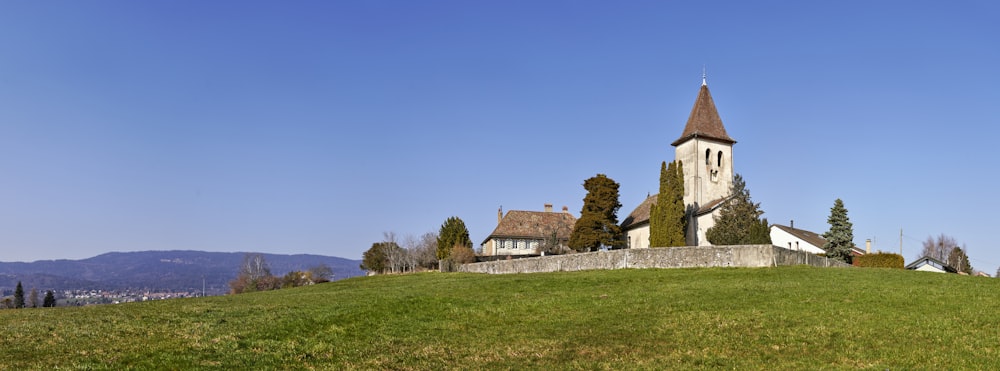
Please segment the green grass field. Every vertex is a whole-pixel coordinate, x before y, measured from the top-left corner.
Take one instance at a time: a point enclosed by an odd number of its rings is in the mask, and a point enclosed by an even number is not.
[[[715,368],[766,369],[864,368],[883,369],[995,369],[1000,367],[1000,281],[986,278],[881,269],[827,269],[802,267],[750,269],[678,269],[597,271],[493,276],[437,273],[357,278],[308,287],[242,295],[75,308],[1,310],[0,369],[442,369],[670,369]]]

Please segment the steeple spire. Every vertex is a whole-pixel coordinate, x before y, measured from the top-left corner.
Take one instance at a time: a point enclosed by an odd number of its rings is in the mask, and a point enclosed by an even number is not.
[[[702,86],[707,86],[707,78],[706,67],[707,66],[703,65],[703,71],[702,76],[703,80],[702,82]]]
[[[727,134],[709,91],[703,74],[703,82],[683,132],[680,137],[671,144],[676,146],[690,139],[699,138],[705,138],[732,144],[737,142]]]

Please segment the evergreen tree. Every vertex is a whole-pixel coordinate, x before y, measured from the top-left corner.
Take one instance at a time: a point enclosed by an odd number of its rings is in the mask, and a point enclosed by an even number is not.
[[[972,275],[974,271],[969,262],[968,257],[963,248],[955,246],[952,250],[947,259],[947,264],[959,272],[963,272]]]
[[[682,162],[674,161],[668,166],[666,162],[661,163],[660,187],[656,202],[651,206],[650,217],[650,247],[661,247],[682,246],[686,245],[685,233],[686,225],[685,205],[683,199],[684,191]]]
[[[56,305],[56,300],[55,300],[53,291],[49,290],[48,290],[43,300],[43,307],[55,307]]]
[[[621,205],[619,201],[619,184],[604,174],[598,174],[584,181],[584,187],[587,191],[580,217],[574,226],[569,242],[569,247],[577,251],[596,251],[602,246],[617,248],[622,246],[621,230],[618,225],[617,212]]]
[[[456,246],[460,246],[472,248],[472,242],[469,236],[469,232],[464,223],[460,218],[454,216],[448,218],[441,227],[438,234],[437,245],[437,259],[447,259],[451,254],[451,250]]]
[[[849,220],[846,209],[842,200],[838,198],[831,209],[831,213],[828,219],[831,229],[822,235],[826,241],[823,247],[826,252],[827,257],[850,263],[852,259],[851,250],[854,245],[853,225]]]
[[[715,220],[715,225],[706,231],[706,237],[711,244],[720,245],[772,244],[769,234],[769,225],[766,218],[760,218],[764,213],[760,208],[760,204],[752,201],[750,194],[741,175],[735,174],[729,197],[722,205],[719,215]]]
[[[24,292],[21,281],[18,281],[15,291],[14,298],[14,307],[19,309],[25,307],[25,299]]]

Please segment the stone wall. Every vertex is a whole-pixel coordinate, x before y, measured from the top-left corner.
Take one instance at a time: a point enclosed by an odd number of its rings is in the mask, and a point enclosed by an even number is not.
[[[823,267],[849,267],[850,265],[805,252],[791,250],[773,245],[741,245],[739,246],[697,246],[662,248],[630,249],[584,253],[473,263],[459,266],[457,271],[464,272],[497,274],[528,273],[604,269],[643,268],[737,267],[760,267],[798,265],[802,264]]]

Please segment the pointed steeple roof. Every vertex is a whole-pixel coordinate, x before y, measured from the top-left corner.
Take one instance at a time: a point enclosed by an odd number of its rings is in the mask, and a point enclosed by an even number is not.
[[[699,93],[684,130],[680,137],[671,144],[675,147],[688,140],[699,137],[712,139],[730,144],[737,143],[727,134],[709,91],[706,83],[703,81]]]

